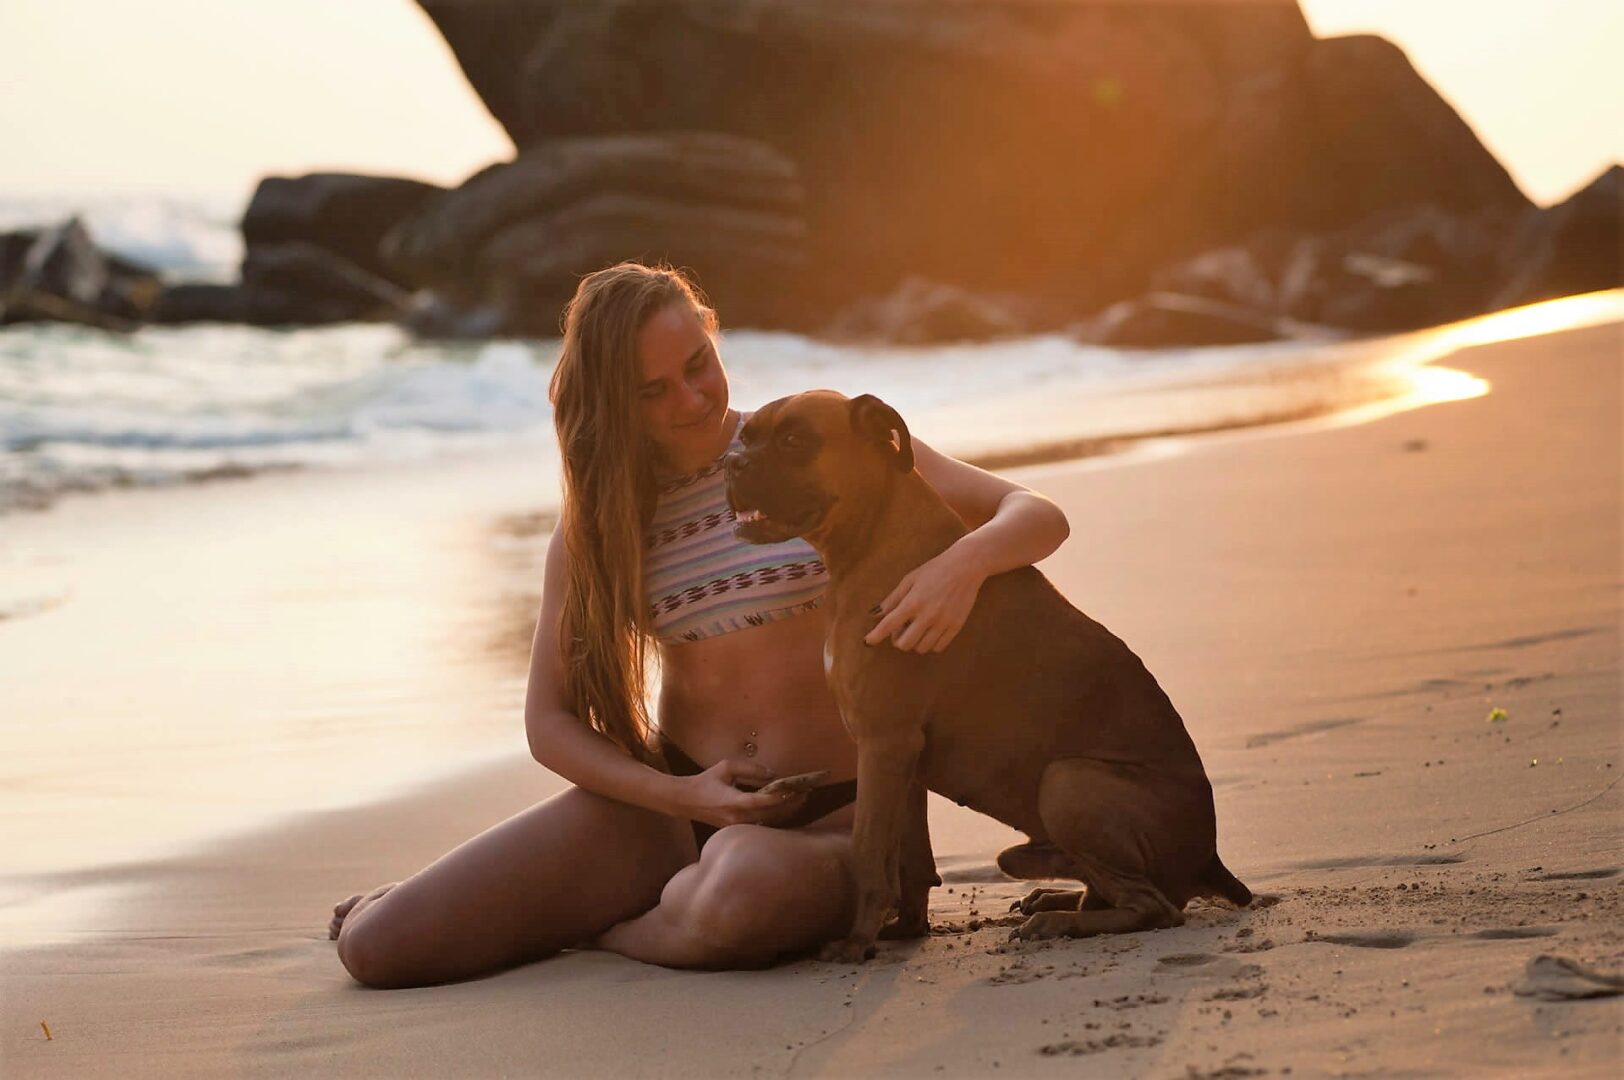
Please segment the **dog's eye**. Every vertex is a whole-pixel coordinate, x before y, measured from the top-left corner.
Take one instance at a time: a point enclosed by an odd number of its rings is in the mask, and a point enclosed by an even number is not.
[[[804,440],[802,436],[793,431],[787,431],[780,434],[778,442],[785,448],[793,450],[799,448],[804,445]]]

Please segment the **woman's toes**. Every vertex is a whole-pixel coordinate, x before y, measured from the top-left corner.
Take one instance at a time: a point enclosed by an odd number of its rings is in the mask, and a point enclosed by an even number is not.
[[[333,917],[329,925],[329,940],[337,940],[344,922],[357,905],[364,900],[369,903],[383,896],[400,883],[396,882],[383,885],[366,894],[355,894],[335,905]]]
[[[334,913],[329,925],[329,939],[334,941],[338,938],[344,919],[361,899],[363,894],[355,894],[334,906]]]

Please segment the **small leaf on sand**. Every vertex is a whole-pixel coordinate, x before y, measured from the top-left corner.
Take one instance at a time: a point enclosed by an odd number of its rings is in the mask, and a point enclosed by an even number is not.
[[[1488,715],[1486,722],[1495,723],[1505,723],[1508,719],[1508,715],[1504,709],[1496,707],[1492,709]]]

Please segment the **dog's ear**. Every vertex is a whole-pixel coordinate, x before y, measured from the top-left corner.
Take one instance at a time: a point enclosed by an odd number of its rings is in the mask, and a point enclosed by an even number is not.
[[[911,472],[914,467],[914,457],[909,432],[903,420],[895,410],[873,395],[865,394],[851,400],[849,408],[853,430],[864,440],[888,448],[896,455],[894,465],[900,472]]]

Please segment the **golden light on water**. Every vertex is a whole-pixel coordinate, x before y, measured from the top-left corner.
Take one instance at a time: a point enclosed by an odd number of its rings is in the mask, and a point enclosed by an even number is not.
[[[1342,411],[1322,421],[1320,426],[1342,426],[1367,422],[1411,409],[1478,397],[1490,391],[1489,382],[1467,372],[1432,364],[1437,360],[1467,348],[1624,321],[1624,288],[1567,297],[1514,308],[1390,339],[1388,349],[1370,368],[1376,379],[1394,387],[1394,392],[1382,400]]]

